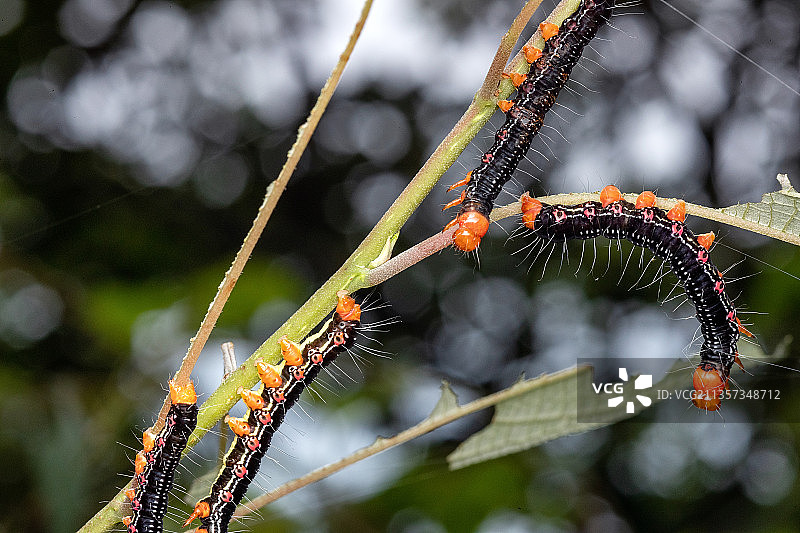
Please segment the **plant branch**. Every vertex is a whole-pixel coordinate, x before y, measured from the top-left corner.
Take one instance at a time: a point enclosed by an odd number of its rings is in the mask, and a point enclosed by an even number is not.
[[[367,277],[373,262],[396,236],[400,229],[436,184],[441,175],[447,170],[496,110],[496,99],[482,100],[477,94],[471,105],[454,127],[358,247],[338,270],[272,335],[215,391],[201,407],[198,422],[198,428],[189,440],[189,448],[240,399],[236,393],[239,386],[250,388],[258,379],[253,365],[259,358],[274,364],[280,359],[277,341],[283,335],[297,339],[305,337],[313,327],[320,323],[335,305],[337,290],[345,289],[352,292],[368,286]],[[560,16],[563,20],[568,14],[564,5],[577,4],[577,0],[564,0],[556,9],[561,15],[551,15],[548,20]],[[501,91],[501,97],[506,97],[513,89],[513,83]]]
[[[461,406],[456,405],[440,413],[435,409],[433,414],[418,424],[390,438],[377,438],[375,442],[333,463],[326,465],[281,486],[240,506],[233,516],[238,517],[245,516],[286,495],[310,484],[325,478],[357,462],[414,439],[465,416],[527,393],[536,388],[574,376],[576,368],[572,367],[552,374],[543,375],[537,378],[517,383],[516,385],[495,393],[480,398]],[[448,387],[442,394],[452,394]],[[443,389],[448,386],[444,384]]]
[[[278,176],[267,188],[264,199],[249,231],[231,266],[222,280],[196,335],[191,339],[189,348],[174,379],[179,386],[187,383],[198,358],[210,335],[231,293],[255,247],[269,219],[313,134],[333,95],[370,11],[373,0],[365,0],[360,16],[347,44],[331,74],[322,89],[318,98],[305,123],[299,127],[297,137],[287,155],[287,159]],[[108,530],[114,523],[118,522],[126,506],[124,493],[130,482],[107,504],[80,529],[78,533],[88,533]],[[157,420],[151,429],[156,432],[162,428],[170,403],[168,395],[164,401]]]

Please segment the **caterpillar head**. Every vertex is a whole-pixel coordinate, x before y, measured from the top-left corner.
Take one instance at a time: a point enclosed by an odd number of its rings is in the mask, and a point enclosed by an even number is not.
[[[170,396],[172,404],[196,404],[197,398],[193,384],[190,380],[184,385],[179,385],[173,380],[169,381]]]
[[[531,197],[527,191],[520,198],[523,224],[530,229],[535,229],[535,222],[543,206],[541,202]]]
[[[344,290],[337,291],[337,304],[336,311],[343,321],[356,321],[360,320],[361,312],[361,307],[357,304],[353,298],[349,296],[348,292]]]
[[[456,247],[465,252],[471,251],[476,249],[480,243],[482,237],[487,233],[489,226],[489,221],[487,217],[477,211],[471,210],[460,213],[453,223],[459,225],[453,235],[453,242]]]
[[[717,411],[721,406],[723,393],[728,389],[728,371],[721,365],[716,363],[706,362],[698,365],[693,374],[693,384],[695,392],[692,400],[695,406],[706,411]]]

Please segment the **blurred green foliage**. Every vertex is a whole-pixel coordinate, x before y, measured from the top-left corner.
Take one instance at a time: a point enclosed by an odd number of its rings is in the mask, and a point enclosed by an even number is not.
[[[264,120],[247,105],[223,107],[210,129],[215,133],[233,124],[233,142],[215,144],[197,132],[201,163],[235,155],[247,171],[240,193],[223,207],[202,193],[201,170],[191,169],[169,186],[158,185],[142,168],[97,146],[82,146],[58,135],[35,134],[18,127],[8,100],[14,81],[57,64],[54,90],[66,91],[82,68],[100,68],[131,39],[129,28],[134,14],[157,3],[130,2],[107,37],[93,46],[78,46],[66,39],[58,18],[69,2],[27,0],[22,21],[0,39],[0,84],[4,105],[0,114],[0,462],[0,532],[61,532],[77,530],[126,480],[141,430],[149,425],[160,405],[169,373],[174,371],[251,222],[268,182],[277,174],[297,126],[320,89],[304,69],[312,62],[298,51],[292,66],[301,74],[297,114],[284,122]],[[488,422],[487,412],[409,448],[403,464],[376,490],[326,485],[320,499],[263,510],[263,522],[246,522],[248,531],[565,531],[799,531],[797,405],[779,405],[785,423],[760,424],[758,420],[710,426],[658,424],[655,415],[454,472],[447,472],[444,457],[465,437]],[[657,306],[659,289],[627,290],[637,274],[623,274],[616,250],[604,277],[606,248],[600,246],[594,274],[567,275],[578,267],[558,269],[556,257],[542,277],[542,261],[531,267],[499,233],[482,247],[479,268],[447,250],[384,285],[382,295],[403,321],[376,337],[393,358],[342,364],[348,376],[316,389],[324,401],[313,405],[332,418],[346,408],[363,409],[365,421],[351,421],[353,433],[373,434],[397,432],[420,420],[435,403],[438,379],[448,377],[466,397],[481,395],[509,385],[520,372],[547,369],[542,315],[555,328],[572,295],[589,329],[577,330],[568,341],[608,346],[615,331],[638,312]],[[444,73],[428,86],[382,84],[380,79],[361,78],[330,106],[327,140],[313,142],[223,314],[196,376],[205,395],[215,387],[211,377],[221,372],[213,354],[220,343],[234,338],[243,349],[256,346],[343,262],[405,179],[414,173],[469,101],[448,101],[441,86],[449,81]],[[575,144],[547,141],[557,156],[531,172],[542,178],[537,191],[561,189],[559,159],[585,147],[600,161],[597,139],[613,141],[614,116],[646,95],[676,43],[684,42],[687,23],[646,2],[642,10],[656,38],[654,57],[629,71],[595,72],[590,85],[600,93],[583,101],[567,94],[567,104],[583,113],[592,105],[607,115],[569,118],[590,137],[567,133]],[[794,248],[725,231],[722,240],[779,269],[767,267],[737,250],[716,247],[713,260],[720,266],[738,264],[728,276],[746,279],[731,286],[737,303],[766,315],[751,315],[761,343],[768,349],[797,330],[800,260]],[[668,193],[713,206],[724,191],[716,181],[722,128],[739,102],[758,103],[748,91],[752,75],[744,62],[729,67],[731,100],[716,113],[696,119],[708,160],[693,179],[667,183]],[[413,2],[419,22],[434,20],[456,49],[477,29],[507,23],[518,6],[512,2]],[[252,2],[275,9],[277,40],[307,51],[291,31],[319,24],[314,3]],[[436,212],[447,196],[438,188],[400,236],[399,251],[438,230],[446,220]],[[797,22],[793,1],[762,1],[746,4],[753,27],[768,27],[780,19]],[[765,162],[762,174],[770,182],[775,165],[798,181],[797,144],[787,135],[788,156]],[[507,315],[489,313],[513,300],[487,301],[486,287],[514,288],[527,302]],[[180,472],[182,486],[213,468],[214,441]],[[164,4],[202,19],[227,2],[183,1]],[[402,135],[406,143],[391,157],[356,147],[375,136],[382,146]],[[779,40],[781,72],[796,72],[798,44]],[[490,357],[473,371],[472,332],[490,340]],[[292,433],[284,446],[337,448],[340,443],[309,442]],[[797,97],[776,96],[790,122],[797,122]],[[390,118],[373,130],[361,125],[380,111]],[[300,452],[287,449],[277,457],[292,469]],[[603,177],[633,187],[642,175]],[[195,112],[213,105],[196,94],[188,107]],[[449,327],[464,345],[444,342]],[[464,168],[475,163],[474,153],[464,155]],[[464,359],[444,357],[443,345]],[[762,181],[747,186],[760,196]],[[561,298],[548,308],[547,293]],[[796,364],[796,344],[786,364]],[[756,59],[772,69],[765,54]],[[571,354],[560,365],[575,363]]]

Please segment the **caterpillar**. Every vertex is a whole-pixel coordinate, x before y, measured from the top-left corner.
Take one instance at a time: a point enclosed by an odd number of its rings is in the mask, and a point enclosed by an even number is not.
[[[655,206],[656,198],[652,192],[646,191],[639,195],[634,205],[624,200],[618,188],[610,184],[601,191],[599,202],[591,201],[575,205],[549,205],[536,200],[526,193],[521,196],[522,222],[535,236],[547,243],[579,239],[583,240],[604,236],[610,239],[625,239],[637,246],[648,248],[657,256],[667,261],[694,305],[704,340],[700,350],[700,361],[693,374],[693,403],[699,408],[713,412],[720,408],[722,391],[727,390],[731,367],[734,363],[743,368],[736,349],[740,333],[753,337],[751,333],[742,325],[732,302],[726,293],[723,275],[711,262],[708,252],[714,240],[713,232],[695,236],[684,224],[686,213],[685,202],[679,201],[667,212]]]
[[[614,0],[582,0],[575,12],[564,20],[560,27],[550,23],[541,24],[540,29],[545,42],[543,49],[524,46],[523,52],[532,69],[528,76],[518,74],[504,75],[512,80],[518,91],[514,101],[498,101],[498,105],[506,114],[505,124],[497,131],[492,148],[482,156],[480,164],[463,179],[447,190],[467,185],[460,197],[446,205],[444,209],[461,204],[457,217],[445,226],[445,230],[457,225],[453,238],[453,244],[462,251],[471,251],[477,248],[489,228],[489,216],[495,200],[529,148],[534,137],[541,128],[546,113],[551,108],[586,46],[602,25],[608,21]]]
[[[295,403],[306,386],[314,380],[322,368],[333,362],[338,355],[353,345],[356,331],[360,326],[361,308],[346,291],[339,291],[337,307],[333,316],[316,336],[310,337],[301,347],[284,337],[280,341],[283,360],[277,367],[260,361],[255,364],[261,381],[260,391],[240,389],[239,393],[249,409],[243,418],[227,418],[227,422],[237,437],[225,457],[223,466],[212,486],[209,496],[199,501],[184,525],[188,526],[195,518],[200,518],[201,524],[195,531],[199,533],[223,533],[228,531],[228,526],[236,507],[245,494],[257,471],[274,434],[282,422],[289,408]]]
[[[129,533],[161,533],[163,529],[163,520],[167,507],[169,493],[173,484],[175,470],[188,441],[189,436],[196,427],[198,410],[196,394],[192,382],[180,387],[172,381],[169,382],[171,406],[167,414],[164,427],[156,436],[149,431],[143,433],[143,450],[138,453],[135,460],[134,488],[129,488],[125,493],[130,502],[132,515],[127,517],[123,521]]]

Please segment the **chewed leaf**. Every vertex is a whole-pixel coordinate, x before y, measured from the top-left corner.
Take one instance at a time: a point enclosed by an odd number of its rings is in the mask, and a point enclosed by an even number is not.
[[[600,396],[592,403],[582,402],[581,407],[581,419],[589,422],[578,422],[578,386],[589,389],[592,378],[592,368],[588,366],[572,368],[556,373],[518,382],[504,392],[512,393],[511,398],[497,404],[494,417],[488,426],[463,442],[447,459],[451,468],[456,469],[530,448],[560,437],[589,431],[636,415],[645,408],[640,406],[631,414],[621,409],[609,410],[605,399]],[[669,374],[659,382],[659,388],[670,388],[685,381],[685,375],[679,372]],[[513,394],[516,389],[521,394]]]
[[[793,189],[786,174],[780,174],[776,177],[781,185],[781,190],[771,193],[767,193],[762,196],[762,201],[758,203],[751,203],[739,204],[721,209],[725,213],[779,231],[791,234],[800,237],[800,194]]]

